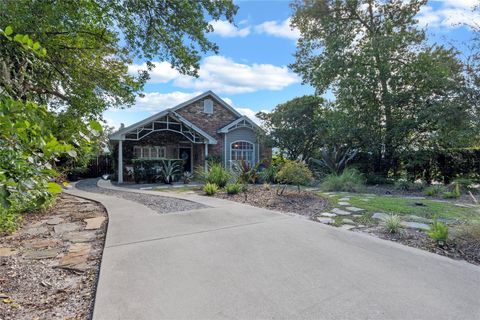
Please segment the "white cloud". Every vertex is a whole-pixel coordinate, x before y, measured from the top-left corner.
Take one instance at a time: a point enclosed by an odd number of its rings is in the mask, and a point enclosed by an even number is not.
[[[244,28],[239,28],[227,21],[222,20],[218,20],[216,21],[212,21],[208,23],[214,28],[214,30],[213,34],[216,34],[222,37],[244,37],[250,34],[250,27],[248,26]]]
[[[262,34],[266,34],[278,37],[285,38],[293,40],[297,40],[300,36],[299,30],[290,26],[290,18],[288,18],[283,21],[267,21],[255,26],[255,31]]]
[[[174,79],[178,77],[180,73],[172,67],[170,63],[163,61],[165,62],[155,62],[153,63],[155,67],[149,72],[150,76],[149,83],[165,83]],[[140,71],[147,70],[146,62],[142,64],[135,64],[129,65],[128,69],[128,73],[135,75]]]
[[[426,6],[422,7],[417,17],[419,22],[419,25],[434,28],[444,27],[445,28],[455,28],[463,25],[472,26],[478,26],[480,22],[480,13],[472,11],[474,7],[480,3],[478,0],[444,0],[438,8],[435,8],[431,6]]]
[[[200,67],[199,74],[199,78],[184,76],[177,77],[174,82],[175,86],[197,90],[212,90],[219,93],[227,93],[231,94],[253,92],[261,90],[280,90],[292,84],[300,82],[299,77],[292,72],[290,72],[286,66],[276,66],[269,64],[254,64],[248,65],[235,62],[231,59],[221,56],[211,56],[204,59]]]
[[[255,111],[249,108],[235,107],[235,110],[239,112],[241,114],[246,116],[252,120],[259,125],[263,124],[262,123],[262,121],[258,118],[256,117],[256,113],[259,111]],[[264,112],[268,112],[269,111],[263,110],[260,111]]]
[[[145,111],[153,113],[156,113],[169,108],[173,107],[194,97],[202,93],[200,92],[194,92],[190,93],[175,91],[176,92],[165,93],[155,92],[145,93],[143,97],[137,97],[135,105],[128,110],[133,111]]]

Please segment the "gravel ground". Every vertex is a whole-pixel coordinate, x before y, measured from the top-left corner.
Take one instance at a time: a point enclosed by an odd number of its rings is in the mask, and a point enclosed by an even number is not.
[[[87,179],[79,181],[76,185],[77,188],[84,191],[109,195],[140,203],[161,214],[175,212],[207,208],[205,205],[190,201],[172,198],[167,197],[143,194],[133,192],[112,190],[98,187],[97,184],[97,179]]]

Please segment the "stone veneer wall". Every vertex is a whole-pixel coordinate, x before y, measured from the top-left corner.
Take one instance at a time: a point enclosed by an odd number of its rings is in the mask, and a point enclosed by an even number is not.
[[[217,130],[225,126],[238,118],[234,113],[224,107],[211,97],[207,97],[207,98],[197,101],[176,111],[179,114],[206,132],[218,141],[216,145],[209,145],[209,155],[219,155],[223,161],[224,155],[223,148],[224,142],[224,138],[223,134],[218,134]],[[206,99],[213,99],[213,114],[207,114],[203,112],[203,101]],[[202,157],[204,157],[204,151],[203,146],[201,146],[202,152]]]

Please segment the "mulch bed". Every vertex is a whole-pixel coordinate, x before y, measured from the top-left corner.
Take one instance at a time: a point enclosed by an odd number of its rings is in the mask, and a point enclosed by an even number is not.
[[[291,189],[286,189],[282,195],[277,195],[275,186],[267,189],[262,186],[250,186],[246,194],[242,192],[235,195],[229,195],[224,192],[219,192],[214,196],[221,198],[238,202],[245,203],[258,207],[284,212],[300,214],[305,216],[312,217],[317,213],[322,211],[328,207],[328,201],[325,199],[312,192],[306,191],[299,191]]]
[[[90,319],[93,307],[96,286],[104,244],[107,222],[106,210],[97,203],[62,193],[58,198],[54,207],[42,214],[26,214],[21,228],[13,234],[0,236],[0,319]]]
[[[440,247],[425,233],[417,230],[404,228],[396,233],[388,233],[382,225],[355,229],[383,239],[401,243],[408,246],[417,248],[452,258],[458,260],[464,260],[477,265],[480,265],[480,242],[470,239],[465,238],[460,236],[456,236],[448,240],[444,246]]]

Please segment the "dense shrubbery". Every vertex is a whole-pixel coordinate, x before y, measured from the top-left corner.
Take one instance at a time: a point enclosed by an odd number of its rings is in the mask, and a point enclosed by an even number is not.
[[[134,169],[133,171],[134,179],[136,183],[146,182],[150,183],[159,182],[170,183],[179,179],[182,173],[181,168],[182,168],[183,160],[181,159],[134,159],[132,161]]]
[[[286,161],[276,175],[276,180],[280,183],[284,184],[284,187],[281,189],[280,194],[283,194],[287,184],[296,185],[299,191],[301,185],[305,185],[312,181],[313,176],[312,173],[309,169],[304,163],[296,161]]]
[[[210,183],[215,184],[222,189],[228,183],[232,176],[230,172],[221,165],[222,164],[216,163],[218,164],[210,164],[205,172],[204,167],[198,167],[196,171],[197,178],[206,183]]]
[[[434,218],[429,230],[426,232],[430,238],[431,238],[436,241],[438,245],[444,245],[448,238],[448,227],[443,223],[438,221],[437,218]]]
[[[357,192],[361,192],[364,188],[365,179],[363,177],[356,169],[348,168],[338,175],[334,174],[327,175],[324,179],[322,183],[322,189],[326,191],[336,191]]]
[[[227,184],[225,188],[226,193],[232,195],[237,194],[241,191],[242,187],[240,184],[236,183],[231,183],[233,184]]]
[[[389,233],[396,233],[400,230],[401,226],[401,220],[399,216],[397,215],[391,215],[387,217],[385,221],[385,227]]]
[[[421,191],[425,188],[425,184],[422,182],[415,182],[409,181],[405,179],[399,179],[394,182],[394,185],[395,189],[403,191]]]
[[[219,187],[214,183],[206,183],[203,189],[206,195],[212,196],[213,195],[218,192]]]

